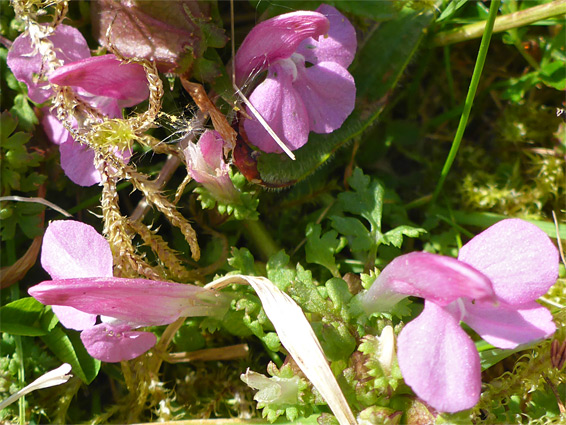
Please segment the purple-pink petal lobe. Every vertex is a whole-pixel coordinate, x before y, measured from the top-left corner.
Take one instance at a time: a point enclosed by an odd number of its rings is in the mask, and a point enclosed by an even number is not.
[[[102,96],[123,101],[121,107],[127,107],[135,105],[146,99],[149,95],[149,90],[145,72],[141,65],[132,63],[123,63],[111,54],[100,56],[90,57],[59,67],[49,75],[49,81],[56,85],[78,87],[95,96]]]
[[[53,143],[57,145],[73,141],[71,134],[67,130],[56,117],[56,116],[51,113],[48,107],[44,107],[46,108],[42,108],[43,117],[41,122],[44,130],[49,140]]]
[[[17,80],[25,83],[28,88],[28,95],[32,101],[39,103],[43,103],[52,95],[52,91],[49,85],[44,81],[37,81],[36,76],[41,74],[46,75],[50,70],[43,67],[43,59],[40,53],[34,50],[28,35],[25,33],[16,38],[7,56],[7,63]],[[67,25],[59,25],[48,39],[54,44],[56,57],[66,63],[77,61],[86,58],[90,57],[90,51],[84,38],[78,29]]]
[[[472,408],[479,400],[481,388],[481,369],[479,356],[472,340],[460,327],[458,318],[433,302],[425,301],[425,308],[419,316],[404,327],[398,337],[398,361],[404,380],[413,390],[417,396],[439,411],[452,413]]]
[[[355,107],[356,87],[352,75],[342,66],[334,62],[321,62],[314,66],[307,68],[298,65],[298,77],[293,86],[301,98],[308,113],[310,131],[317,133],[328,134],[341,127],[347,117],[351,114]]]
[[[134,359],[147,351],[155,345],[157,341],[156,336],[150,332],[131,331],[130,327],[126,325],[115,326],[103,323],[83,331],[80,336],[83,343],[88,353],[93,357],[102,361],[111,363]]]
[[[337,9],[330,5],[322,4],[315,10],[328,18],[330,24],[328,34],[322,37],[315,39],[310,37],[302,41],[298,47],[297,52],[305,57],[306,61],[315,64],[322,62],[333,62],[346,68],[353,62],[357,47],[357,39],[355,29],[346,17],[340,13]]]
[[[276,65],[270,68],[268,76],[254,91],[250,97],[250,101],[286,146],[291,150],[295,150],[303,146],[308,140],[309,126],[307,110],[299,94],[292,83],[292,76],[280,66]],[[244,128],[250,142],[261,150],[268,153],[282,153],[282,150],[257,119],[245,119]],[[248,114],[253,117],[253,113],[248,109]]]
[[[80,186],[87,187],[97,184],[101,181],[100,173],[94,165],[95,156],[95,152],[91,149],[71,139],[71,141],[60,145],[61,167],[69,179],[74,183]]]
[[[157,326],[171,323],[180,317],[211,315],[225,307],[225,298],[220,294],[193,285],[168,282],[154,281],[143,279],[132,279],[108,277],[98,278],[74,278],[46,281],[32,287],[27,291],[30,295],[45,305],[61,305],[70,306],[87,313],[103,315],[114,318],[134,326]]]
[[[330,25],[328,20],[322,13],[307,11],[298,11],[277,16],[260,23],[251,30],[238,50],[235,59],[236,78],[238,85],[242,83],[253,74],[266,69],[272,64],[281,59],[289,58],[296,50],[299,44],[308,37],[317,38],[327,33]]]
[[[546,293],[558,278],[558,251],[547,235],[536,226],[520,219],[507,219],[497,223],[475,237],[466,244],[460,251],[458,258],[465,263],[469,264],[489,277],[493,283],[497,296],[509,304],[521,304],[535,300]]]
[[[522,305],[509,305],[503,302],[493,305],[489,303],[464,301],[465,314],[462,320],[478,333],[485,341],[496,347],[504,349],[513,349],[520,345],[550,337],[556,331],[556,326],[553,321],[553,317],[549,310],[533,301]]]
[[[53,305],[52,310],[59,320],[62,325],[66,328],[81,331],[89,328],[95,325],[97,316],[96,314],[91,314],[82,312],[72,307]]]
[[[113,259],[109,244],[92,226],[73,220],[60,220],[51,222],[45,232],[42,245],[41,262],[44,269],[55,279],[98,277],[112,277]]]
[[[472,267],[454,258],[423,252],[415,252],[398,257],[385,267],[372,286],[362,298],[366,311],[376,311],[370,306],[380,304],[381,294],[385,292],[402,294],[406,296],[416,296],[430,300],[442,306],[447,305],[459,298],[463,297],[471,299],[495,301],[495,295],[490,280],[484,275]]]

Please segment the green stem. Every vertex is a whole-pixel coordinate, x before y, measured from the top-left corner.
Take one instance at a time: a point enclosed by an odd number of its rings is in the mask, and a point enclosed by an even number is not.
[[[471,81],[458,127],[449,153],[441,173],[441,175],[433,195],[433,204],[440,192],[458,151],[470,114],[473,103],[486,58],[491,38],[494,23],[501,0],[495,0],[491,2],[489,14],[487,22],[480,46]]]
[[[19,383],[22,388],[25,386],[25,379],[24,356],[21,335],[14,335],[16,353],[20,361],[18,368],[18,379]],[[14,264],[16,261],[16,256],[15,243],[13,239],[6,240],[7,258],[8,264]],[[25,396],[23,396],[18,400],[19,414],[19,421],[20,425],[25,425]],[[10,286],[10,293],[12,301],[18,300],[20,297],[19,285],[16,283]]]
[[[566,0],[557,0],[552,2],[498,17],[493,28],[493,32],[496,33],[523,26],[539,21],[564,14],[566,13]],[[489,20],[463,26],[457,29],[438,33],[433,40],[434,46],[442,46],[460,42],[480,37],[487,29]]]
[[[271,236],[262,222],[258,220],[244,220],[242,223],[244,227],[247,239],[248,238],[259,252],[263,260],[267,260],[272,256],[279,252],[281,248],[277,244]]]

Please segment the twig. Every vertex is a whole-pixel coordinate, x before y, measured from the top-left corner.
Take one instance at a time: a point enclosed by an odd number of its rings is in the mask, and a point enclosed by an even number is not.
[[[566,0],[557,0],[552,2],[544,4],[520,11],[498,17],[495,21],[492,32],[496,33],[523,26],[548,18],[561,15],[566,13]],[[467,25],[454,30],[438,33],[433,40],[434,46],[442,46],[481,37],[487,25],[487,20],[481,22]]]
[[[236,345],[218,348],[205,349],[188,352],[169,353],[165,355],[164,359],[169,363],[176,363],[198,361],[208,361],[231,360],[248,357],[249,352],[249,348],[247,344],[238,344]]]
[[[50,202],[42,198],[36,197],[32,197],[10,196],[3,196],[5,197],[0,197],[0,201],[13,201],[22,202],[37,203],[45,205],[55,210],[63,215],[67,217],[72,217],[72,215],[65,210]]]
[[[559,409],[561,416],[566,416],[566,408],[564,405],[563,401],[562,401],[558,392],[554,384],[545,376],[543,376],[545,380],[554,394],[556,398]]]
[[[556,237],[559,250],[559,253],[563,264],[566,266],[566,261],[564,256],[564,252],[561,241],[558,221],[554,209],[552,212],[553,220],[555,225],[556,233]]]

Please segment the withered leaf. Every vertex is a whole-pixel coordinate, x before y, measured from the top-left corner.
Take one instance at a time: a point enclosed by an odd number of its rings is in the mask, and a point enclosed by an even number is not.
[[[203,55],[208,47],[218,48],[224,46],[227,40],[224,30],[217,25],[217,19],[213,19],[213,15],[217,17],[216,4],[211,2],[188,0],[170,1],[100,0],[92,3],[92,15],[93,33],[101,45],[116,50],[125,57],[134,58],[143,58],[156,62],[158,69],[162,72],[188,75],[195,64]]]

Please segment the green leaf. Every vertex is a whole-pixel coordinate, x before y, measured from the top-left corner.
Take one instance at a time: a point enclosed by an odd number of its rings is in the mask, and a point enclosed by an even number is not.
[[[478,340],[475,344],[479,353],[481,366],[483,371],[489,368],[515,353],[531,349],[537,345],[540,341],[536,341],[519,347],[514,349],[501,349],[493,347],[492,345],[483,340]]]
[[[331,216],[332,227],[341,234],[347,237],[351,250],[355,252],[368,251],[375,242],[372,239],[370,231],[356,218],[350,217]]]
[[[2,130],[0,133],[0,146],[5,146],[7,141],[9,137],[15,130],[17,126],[18,122],[10,113],[6,112],[2,112],[0,116],[0,129]]]
[[[371,180],[369,176],[364,175],[361,169],[356,168],[348,181],[351,187],[355,191],[343,192],[338,195],[339,206],[345,211],[364,217],[371,224],[371,231],[373,235],[378,236],[381,228],[381,220],[383,204],[383,196],[384,190],[382,185],[376,180]]]
[[[330,324],[324,324],[319,322],[315,322],[311,324],[320,342],[326,356],[329,360],[334,361],[346,359],[352,354],[356,347],[356,341],[355,339],[348,330],[344,323],[338,322],[334,322]]]
[[[32,297],[25,297],[10,303],[0,308],[0,331],[16,335],[31,336],[39,336],[47,334],[52,327],[57,323],[57,319],[51,311]]]
[[[18,118],[20,127],[26,131],[32,131],[37,124],[39,123],[33,109],[30,105],[28,100],[27,95],[21,94],[17,94],[14,99],[14,105],[9,111]]]
[[[191,320],[187,322],[178,330],[173,339],[177,351],[189,352],[205,348],[206,344],[206,341],[199,327],[199,322],[196,320]]]
[[[451,18],[456,12],[457,11],[469,1],[467,0],[452,0],[448,5],[442,12],[441,15],[437,18],[436,22],[440,22],[447,19]]]
[[[244,318],[247,313],[243,310],[237,311],[229,310],[225,315],[222,321],[222,325],[227,331],[233,335],[240,337],[245,337],[253,335],[255,333],[245,323]]]
[[[243,248],[239,249],[235,247],[231,247],[231,252],[232,256],[228,260],[229,265],[235,269],[238,273],[246,275],[256,275],[254,260],[253,256],[247,248]]]
[[[334,305],[335,310],[345,321],[349,320],[348,304],[352,298],[352,294],[349,292],[348,285],[343,279],[337,278],[331,278],[326,282],[325,286],[326,286],[328,295]]]
[[[56,327],[52,331],[45,335],[41,336],[41,338],[53,353],[63,362],[71,364],[74,374],[87,384],[90,384],[99,373],[101,362],[91,357],[87,352],[82,343],[78,332],[74,331],[70,331],[64,332],[60,327]]]
[[[298,263],[296,277],[293,281],[292,285],[288,288],[288,292],[301,307],[305,311],[322,315],[326,314],[328,310],[326,300],[320,295],[319,288],[313,283],[312,274],[309,270],[306,270]]]
[[[277,285],[281,290],[285,291],[288,286],[290,285],[296,274],[295,270],[288,267],[290,257],[282,250],[268,259],[266,266],[267,274],[268,279]]]
[[[401,247],[403,240],[403,236],[414,238],[418,237],[422,234],[428,233],[424,228],[418,228],[406,225],[401,225],[389,231],[382,235],[380,242],[386,245],[394,245],[397,249]]]
[[[327,232],[321,236],[321,224],[308,223],[306,231],[306,235],[307,239],[305,251],[306,251],[306,262],[319,264],[325,267],[335,276],[339,276],[338,268],[337,268],[334,257],[340,245],[340,240],[336,238],[338,236],[337,232],[333,230]]]
[[[540,78],[542,82],[548,86],[556,89],[562,91],[566,90],[566,63],[561,61],[555,61],[548,64],[540,69]]]

